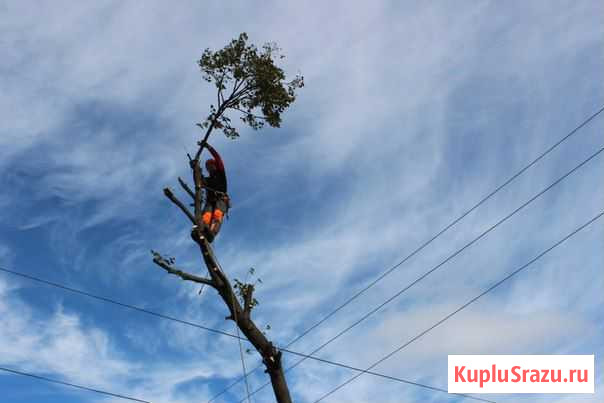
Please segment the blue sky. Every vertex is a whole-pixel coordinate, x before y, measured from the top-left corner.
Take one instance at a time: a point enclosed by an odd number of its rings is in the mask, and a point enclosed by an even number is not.
[[[169,276],[151,263],[150,248],[176,257],[178,265],[198,274],[203,268],[188,235],[189,224],[161,193],[164,186],[177,187],[176,177],[188,175],[185,150],[192,151],[199,134],[193,124],[203,119],[216,94],[202,79],[195,63],[206,46],[217,50],[244,30],[255,44],[276,40],[287,55],[283,67],[291,75],[302,72],[306,83],[279,129],[243,130],[235,142],[215,134],[211,139],[226,163],[234,209],[213,247],[230,277],[244,278],[249,266],[264,280],[258,292],[257,323],[273,327],[268,334],[276,343],[284,345],[440,230],[604,105],[603,4],[597,1],[489,2],[263,2],[262,6],[219,2],[101,2],[91,4],[68,2],[13,2],[0,5],[0,47],[5,58],[0,70],[0,265],[132,304],[230,332],[234,330],[215,294]],[[205,401],[242,374],[235,340],[139,314],[0,272],[0,365],[152,401],[181,403]],[[604,228],[600,220],[540,260],[528,270],[376,368],[379,372],[446,388],[446,354],[596,354],[596,395],[538,397],[541,402],[603,401],[603,254]],[[603,157],[598,157],[370,318],[316,355],[365,368],[600,212],[604,204],[602,185]],[[290,348],[308,353],[461,247],[603,146],[604,116],[598,117],[507,187],[361,297]],[[460,399],[364,375],[328,398],[326,402],[454,402]],[[3,402],[112,402],[118,400],[2,373],[0,379]],[[295,402],[312,402],[354,373],[308,360],[287,375]],[[245,397],[242,383],[217,401],[232,402]],[[494,401],[534,401],[535,396],[497,396]],[[253,390],[267,380],[260,370],[249,377]],[[272,401],[269,387],[253,397],[254,402]],[[259,364],[255,355],[247,355],[248,368]],[[297,360],[285,355],[285,366]]]

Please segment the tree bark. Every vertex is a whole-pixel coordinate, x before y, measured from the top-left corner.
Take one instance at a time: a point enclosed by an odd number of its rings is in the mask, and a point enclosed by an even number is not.
[[[209,244],[205,238],[195,236],[195,232],[192,232],[193,238],[200,248],[203,258],[213,282],[215,288],[229,309],[231,315],[226,318],[235,321],[241,331],[261,355],[268,374],[270,378],[274,393],[278,403],[290,403],[292,402],[283,370],[281,358],[281,353],[266,337],[257,327],[250,317],[250,312],[244,309],[241,305],[226,275],[221,269],[217,261]]]

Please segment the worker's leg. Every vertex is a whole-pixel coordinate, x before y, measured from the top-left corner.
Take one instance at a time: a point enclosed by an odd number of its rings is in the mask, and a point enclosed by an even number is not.
[[[214,238],[220,230],[224,218],[224,214],[227,208],[226,203],[222,200],[218,200],[216,203],[212,214],[212,218],[210,226],[210,232]]]
[[[210,229],[214,207],[213,203],[206,203],[202,211],[202,220],[203,224],[202,233],[206,235],[206,236],[211,232]]]
[[[213,213],[212,220],[210,227],[210,231],[212,235],[216,236],[220,230],[223,219],[224,214],[220,209],[216,209]]]

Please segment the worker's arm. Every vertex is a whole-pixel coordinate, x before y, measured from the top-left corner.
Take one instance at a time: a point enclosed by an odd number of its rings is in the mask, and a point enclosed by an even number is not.
[[[208,149],[210,153],[211,153],[217,164],[218,171],[219,170],[223,172],[226,171],[222,160],[220,156],[216,150],[210,145],[206,142],[205,145]]]

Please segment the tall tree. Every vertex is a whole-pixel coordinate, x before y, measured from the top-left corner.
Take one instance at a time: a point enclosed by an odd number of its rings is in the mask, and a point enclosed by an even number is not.
[[[197,142],[197,150],[194,156],[188,155],[194,186],[192,190],[180,176],[178,182],[192,202],[193,212],[168,188],[163,189],[165,196],[183,212],[193,225],[191,237],[199,248],[208,273],[205,277],[199,276],[182,271],[174,266],[174,258],[167,258],[152,250],[153,262],[171,274],[178,275],[181,279],[206,285],[216,290],[229,311],[228,320],[232,320],[261,356],[270,379],[278,403],[290,403],[291,399],[282,366],[281,353],[256,325],[251,317],[252,311],[257,302],[253,295],[255,285],[236,281],[233,285],[217,260],[209,243],[202,233],[202,205],[204,184],[200,163],[201,154],[210,135],[216,131],[221,131],[229,138],[237,138],[240,134],[227,113],[236,113],[245,124],[257,131],[266,124],[279,128],[282,114],[296,99],[295,91],[304,85],[303,76],[297,75],[288,82],[283,70],[276,65],[275,61],[284,57],[275,43],[266,43],[260,50],[254,44],[248,44],[248,35],[242,33],[221,50],[213,51],[206,49],[198,62],[204,79],[216,86],[216,104],[210,105],[210,112],[206,119],[197,125],[205,131],[203,138]]]

